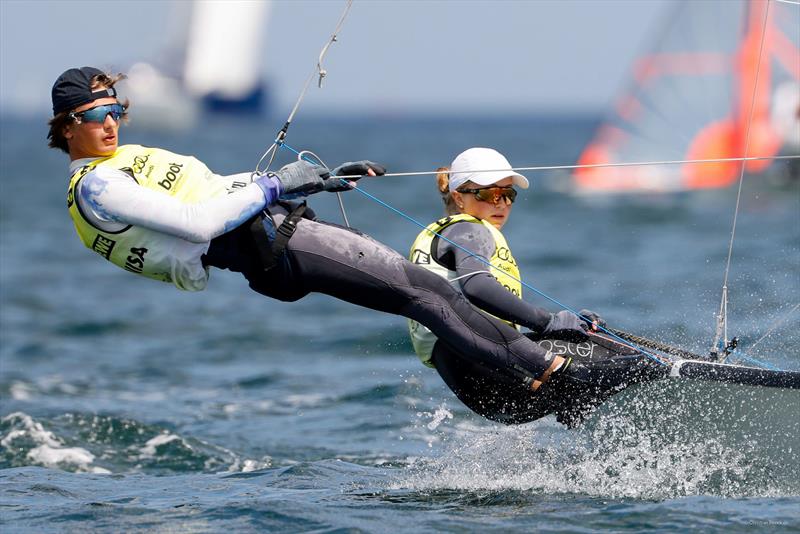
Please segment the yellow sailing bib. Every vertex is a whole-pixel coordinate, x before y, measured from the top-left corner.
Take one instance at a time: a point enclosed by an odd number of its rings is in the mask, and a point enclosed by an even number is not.
[[[99,166],[109,166],[123,171],[141,186],[167,194],[189,204],[224,195],[228,192],[223,181],[211,179],[215,176],[205,165],[194,157],[175,154],[165,150],[135,145],[123,145],[113,155],[95,160],[77,170],[71,177],[67,197],[67,206],[78,235],[84,244],[114,264],[131,272],[165,282],[174,283],[183,289],[202,289],[205,285],[205,280],[192,281],[190,285],[179,281],[187,278],[181,270],[184,266],[176,265],[172,252],[175,247],[192,245],[177,238],[135,226],[128,226],[116,232],[109,232],[96,228],[84,217],[76,200],[77,188],[82,177]]]
[[[438,235],[447,227],[460,222],[467,222],[481,224],[490,231],[495,243],[495,249],[489,261],[492,267],[488,269],[501,285],[517,297],[522,299],[522,288],[518,266],[502,233],[488,222],[466,214],[461,214],[440,219],[429,225],[417,237],[412,246],[409,259],[414,263],[431,271],[449,280],[454,287],[460,290],[458,282],[454,280],[457,276],[456,272],[437,262],[435,248],[439,240]],[[433,348],[437,338],[429,329],[413,320],[409,320],[409,329],[411,338],[415,351],[422,362],[428,366],[433,366],[430,362]],[[512,326],[518,328],[515,324],[505,321]]]

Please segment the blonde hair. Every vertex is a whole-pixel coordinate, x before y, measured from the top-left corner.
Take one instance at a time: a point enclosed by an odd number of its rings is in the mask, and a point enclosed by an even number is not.
[[[449,190],[449,167],[441,167],[437,169],[436,181],[437,179],[437,186],[445,208],[445,215],[456,215],[461,213],[454,199]]]

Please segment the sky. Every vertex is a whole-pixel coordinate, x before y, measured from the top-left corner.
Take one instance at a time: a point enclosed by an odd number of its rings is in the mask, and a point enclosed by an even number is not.
[[[328,74],[321,90],[313,85],[303,104],[305,111],[376,114],[429,113],[524,113],[600,110],[609,104],[623,84],[632,60],[650,43],[662,17],[668,12],[671,0],[444,0],[356,0],[335,43],[323,62]],[[170,55],[171,46],[185,31],[186,0],[80,0],[0,0],[0,111],[39,115],[50,110],[50,89],[55,78],[68,67],[90,65],[122,72],[138,61],[159,62]],[[281,115],[289,111],[344,9],[344,0],[276,0],[263,25],[263,50],[258,51],[259,64],[273,91],[273,102]]]

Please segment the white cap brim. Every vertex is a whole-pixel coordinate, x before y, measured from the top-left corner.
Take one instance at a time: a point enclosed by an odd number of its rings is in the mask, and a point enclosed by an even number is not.
[[[451,164],[449,180],[449,191],[455,191],[468,181],[482,186],[491,185],[510,177],[515,185],[522,189],[527,189],[530,184],[526,177],[512,170],[511,166],[505,157],[494,149],[475,147],[467,150],[458,155]]]
[[[482,172],[467,174],[468,178],[462,182],[462,184],[469,181],[479,185],[486,186],[494,184],[506,178],[511,177],[514,185],[515,185],[522,189],[527,189],[529,186],[529,180],[524,176],[518,173],[499,170],[501,171]],[[459,175],[465,174],[467,173],[459,173]]]

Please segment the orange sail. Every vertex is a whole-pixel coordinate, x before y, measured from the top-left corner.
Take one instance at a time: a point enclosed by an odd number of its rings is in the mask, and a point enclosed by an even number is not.
[[[641,57],[634,66],[629,86],[579,158],[578,165],[599,165],[656,161],[721,159],[744,157],[772,157],[782,152],[800,153],[800,118],[793,109],[800,106],[800,5],[766,0],[740,0],[723,2],[682,2],[677,5],[651,52]],[[578,168],[574,174],[575,185],[581,193],[661,192],[724,187],[736,181],[741,171],[741,161],[669,165]],[[747,161],[745,170],[752,173],[763,172],[773,164],[771,160]],[[777,94],[782,94],[780,106],[775,103]],[[793,93],[798,103],[792,103]]]

